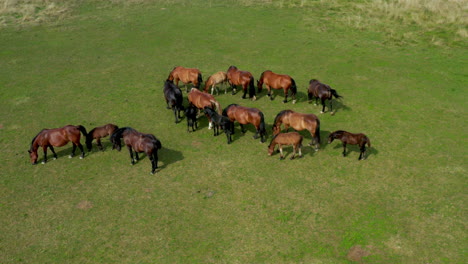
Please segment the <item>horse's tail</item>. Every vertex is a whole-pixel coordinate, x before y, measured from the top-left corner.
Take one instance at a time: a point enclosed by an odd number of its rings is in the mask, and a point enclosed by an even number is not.
[[[292,77],[291,79],[291,83],[292,83],[290,88],[293,96],[294,95],[297,93],[297,87],[294,79]]]
[[[261,112],[259,112],[260,118],[260,123],[259,132],[262,134],[266,135],[266,128],[264,118],[264,114]]]
[[[85,138],[86,138],[88,134],[85,127],[81,125],[78,125],[77,127],[81,132]]]
[[[332,95],[333,96],[338,99],[338,98],[342,98],[343,97],[339,95],[336,90],[332,89],[330,89],[330,91]]]
[[[198,83],[197,87],[198,89],[201,85],[203,81],[202,76],[202,75],[199,71],[197,78]]]
[[[88,149],[88,151],[91,151],[92,148],[93,134],[96,128],[93,128],[86,136],[86,145]]]
[[[368,147],[371,147],[371,143],[369,138],[366,136],[366,139]]]
[[[256,93],[255,94],[254,80],[253,76],[250,76],[249,89],[249,96],[250,98],[255,97]]]
[[[153,139],[153,144],[158,148],[156,149],[161,149],[162,147],[162,145],[160,141],[159,141],[156,137],[154,141]]]

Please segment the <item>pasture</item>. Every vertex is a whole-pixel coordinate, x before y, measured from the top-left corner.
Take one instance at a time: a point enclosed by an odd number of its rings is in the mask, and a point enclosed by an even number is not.
[[[94,1],[75,2],[67,18],[36,24],[9,25],[0,29],[0,141],[1,145],[0,210],[0,263],[455,263],[466,263],[466,198],[467,100],[466,37],[448,37],[458,29],[430,32],[417,23],[388,22],[384,31],[372,26],[362,10],[345,1],[272,1],[180,1],[135,1],[104,4]],[[291,75],[297,83],[297,104],[283,103],[282,91],[274,90],[274,100],[270,101],[264,88],[255,101],[241,98],[242,91],[215,96],[223,108],[232,103],[258,108],[264,113],[268,135],[265,143],[252,139],[255,130],[251,124],[243,135],[237,122],[232,144],[226,144],[225,134],[214,137],[205,117],[199,118],[199,129],[188,134],[185,117],[175,125],[173,112],[167,109],[162,87],[170,71],[178,65],[201,70],[204,82],[213,73],[226,70],[232,65],[251,72],[256,80],[264,70]],[[103,140],[105,151],[98,151],[95,143],[84,159],[68,158],[72,145],[55,149],[59,158],[53,161],[50,151],[48,164],[31,165],[27,151],[34,136],[42,129],[81,124],[88,130],[108,123],[132,127],[142,132],[154,134],[162,143],[157,174],[150,175],[150,160],[144,156],[132,167],[127,149],[112,150],[108,138]],[[279,154],[268,156],[267,147],[271,140],[273,118],[284,109],[316,114],[321,122],[321,147],[317,153],[307,143],[312,139],[308,131],[299,132],[304,138],[303,157],[289,160],[293,148],[284,147],[285,160],[279,160]],[[307,103],[308,81],[314,78],[328,84],[344,98],[332,102],[336,115],[320,114],[321,106]],[[342,157],[342,144],[336,141],[327,145],[328,134],[336,130],[367,134],[372,142],[366,161],[358,161],[358,146],[348,146],[348,157]],[[185,107],[188,93],[182,87]],[[360,26],[356,26],[355,16],[360,16]]]

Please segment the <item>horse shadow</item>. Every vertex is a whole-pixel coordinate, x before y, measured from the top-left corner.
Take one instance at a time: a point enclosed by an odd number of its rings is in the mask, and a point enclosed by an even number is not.
[[[109,151],[111,151],[113,146],[112,142],[110,142],[109,138],[105,138],[107,139],[101,139],[101,143],[103,147],[103,150],[101,151],[95,141],[92,142],[92,147],[91,151],[88,151],[84,143],[83,145],[84,149],[85,147],[85,152],[87,156],[89,155],[96,154],[100,152]]]
[[[183,153],[181,151],[175,150],[167,147],[163,146],[158,152],[159,161],[163,163],[159,168],[161,169],[166,167],[171,164],[184,159]]]

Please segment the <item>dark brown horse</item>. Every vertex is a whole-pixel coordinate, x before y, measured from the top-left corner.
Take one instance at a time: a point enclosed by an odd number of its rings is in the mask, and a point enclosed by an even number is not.
[[[118,129],[118,126],[110,123],[103,126],[93,128],[87,135],[86,138],[86,144],[88,151],[92,151],[92,142],[95,138],[99,149],[103,152],[103,147],[101,142],[101,138],[111,135],[114,131]]]
[[[297,89],[296,84],[293,78],[288,75],[276,74],[269,70],[262,73],[257,83],[257,87],[259,92],[263,89],[263,84],[265,84],[268,90],[268,95],[271,101],[273,98],[271,89],[283,89],[285,98],[282,102],[286,104],[289,91],[291,89],[291,96],[293,100],[292,103],[294,104],[296,101],[295,95],[296,97]]]
[[[227,71],[227,77],[228,81],[231,86],[232,90],[232,94],[235,94],[236,88],[237,84],[238,85],[242,86],[244,93],[242,97],[244,100],[246,97],[247,90],[249,93],[249,98],[250,98],[254,101],[256,100],[256,96],[254,84],[254,78],[252,74],[250,73],[251,72],[238,70],[239,69],[235,66],[230,66]]]
[[[344,150],[343,151],[343,156],[346,156],[346,145],[348,144],[355,145],[359,145],[360,149],[360,154],[358,160],[364,159],[368,158],[366,156],[366,143],[370,148],[371,146],[370,140],[365,134],[359,133],[356,134],[340,130],[331,133],[328,138],[328,144],[332,143],[334,139],[338,139],[342,141]]]
[[[317,100],[320,99],[323,107],[321,113],[325,113],[325,100],[330,100],[330,111],[333,116],[334,113],[332,109],[332,100],[333,96],[337,99],[342,98],[342,96],[338,95],[338,93],[328,85],[324,84],[319,81],[315,79],[311,79],[309,83],[308,94],[308,98],[309,102],[313,100],[315,97],[315,105],[317,105]]]
[[[315,150],[318,151],[320,147],[320,122],[316,115],[312,114],[308,114],[298,113],[291,110],[282,110],[275,118],[273,128],[273,134],[275,135],[281,132],[281,124],[284,124],[285,129],[287,130],[291,127],[298,131],[304,130],[308,130],[312,137],[312,141],[308,145],[315,145]]]
[[[192,83],[194,87],[199,88],[202,82],[203,82],[202,77],[202,75],[199,69],[195,68],[186,68],[181,66],[177,66],[171,71],[167,79],[171,81],[175,81],[175,83],[178,87],[178,83],[180,79],[183,82],[186,87],[186,92],[188,92],[188,84]]]
[[[253,139],[257,139],[259,134],[260,134],[262,144],[265,141],[266,131],[265,127],[264,116],[262,112],[259,109],[255,108],[244,107],[236,104],[232,104],[228,106],[223,110],[223,115],[227,117],[232,121],[237,121],[240,125],[242,133],[246,132],[243,126],[244,125],[249,123],[254,125],[256,129],[256,132]]]
[[[222,110],[220,104],[215,99],[213,95],[199,91],[198,89],[192,88],[188,95],[188,99],[189,103],[190,103],[200,110],[202,110],[206,107],[211,107],[209,108],[215,109],[220,115]],[[210,123],[209,124],[209,129],[211,129],[213,124],[212,123],[210,118],[208,117]]]
[[[118,128],[111,136],[110,139],[114,146],[119,152],[121,149],[121,139],[123,139],[124,143],[127,147],[129,151],[131,160],[131,164],[134,165],[139,159],[138,153],[144,152],[151,161],[152,167],[151,174],[154,174],[157,168],[158,158],[157,152],[162,147],[161,143],[154,135],[150,134],[141,133],[134,129],[129,127]],[[135,151],[135,159],[133,156],[133,151]]]
[[[167,106],[167,109],[172,109],[175,117],[175,123],[179,123],[179,118],[181,118],[180,113],[180,112],[184,110],[183,103],[183,96],[181,90],[172,82],[174,81],[166,80],[164,84],[164,86],[163,90]]]
[[[198,127],[197,117],[198,113],[198,109],[190,103],[188,107],[185,110],[185,114],[187,121],[187,132],[190,132],[190,127],[192,128],[192,132],[196,130]]]
[[[299,153],[299,158],[302,157],[302,151],[301,153],[303,137],[298,133],[296,132],[290,132],[288,133],[280,133],[274,136],[270,143],[268,147],[268,155],[271,156],[274,151],[275,146],[278,145],[280,154],[280,159],[284,159],[283,151],[282,149],[283,145],[292,145],[293,147],[293,154],[290,159],[294,159],[296,155],[296,151],[300,152]]]
[[[41,164],[45,164],[47,161],[47,147],[51,150],[55,160],[57,156],[53,147],[61,147],[65,145],[71,141],[73,144],[72,152],[70,158],[74,156],[77,145],[82,153],[80,157],[81,159],[84,158],[85,153],[82,145],[80,142],[80,132],[86,137],[87,133],[85,127],[80,125],[78,126],[68,125],[61,128],[49,129],[44,129],[37,134],[33,139],[31,143],[30,149],[28,150],[32,165],[37,164],[38,155],[37,151],[39,147],[43,147],[44,158]]]

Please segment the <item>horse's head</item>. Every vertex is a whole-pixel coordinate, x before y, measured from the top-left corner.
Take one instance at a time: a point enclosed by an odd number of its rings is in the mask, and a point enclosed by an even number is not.
[[[257,79],[257,91],[260,92],[262,91],[263,87],[263,80],[261,77],[258,81]]]
[[[333,132],[332,134],[331,132],[328,138],[328,144],[332,143],[336,137],[336,133]]]
[[[34,165],[38,163],[37,162],[38,156],[37,151],[28,150],[28,152],[30,156],[31,163]]]
[[[111,134],[110,139],[111,142],[113,146],[112,145],[112,149],[118,149],[116,150],[121,151],[121,143],[120,138],[116,133],[116,131],[120,131],[119,129],[117,130],[113,133]]]

